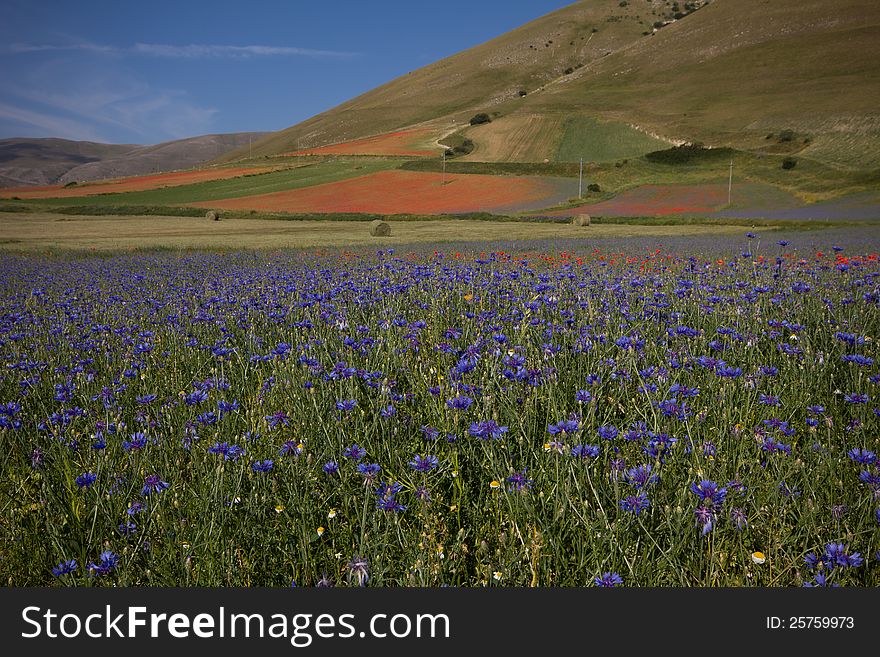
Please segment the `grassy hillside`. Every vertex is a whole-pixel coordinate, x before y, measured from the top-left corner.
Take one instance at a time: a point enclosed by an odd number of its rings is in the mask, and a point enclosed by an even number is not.
[[[837,167],[865,170],[880,167],[880,29],[880,3],[873,0],[712,0],[706,4],[659,0],[581,0],[490,41],[410,73],[317,116],[254,144],[252,154],[261,156],[388,132],[419,124],[433,127],[439,135],[460,126],[460,135],[475,141],[475,149],[466,159],[489,161],[537,161],[574,158],[589,148],[609,159],[639,155],[651,148],[649,135],[669,141],[692,141],[768,153],[792,153]],[[466,122],[475,112],[490,113],[493,122],[471,128]],[[225,161],[248,156],[241,148],[220,159]],[[790,130],[793,139],[778,139]]]
[[[780,132],[791,129],[796,133],[790,149],[827,162],[859,168],[876,168],[880,138],[880,66],[880,4],[872,0],[838,0],[834,2],[811,0],[717,0],[696,12],[659,30],[656,34],[589,66],[527,98],[516,111],[556,111],[560,108],[630,122],[667,137],[759,150],[772,149]]]
[[[253,155],[260,156],[292,151],[383,133],[426,122],[436,122],[438,133],[448,126],[465,124],[475,111],[491,111],[506,100],[522,100],[520,92],[531,93],[570,70],[587,65],[640,39],[656,16],[651,13],[654,5],[671,6],[671,2],[648,3],[634,0],[622,9],[620,0],[586,0],[558,10],[487,42],[407,74],[297,125],[270,136],[253,146]],[[218,160],[227,161],[248,156],[242,148]],[[608,22],[609,16],[620,16],[619,20]]]

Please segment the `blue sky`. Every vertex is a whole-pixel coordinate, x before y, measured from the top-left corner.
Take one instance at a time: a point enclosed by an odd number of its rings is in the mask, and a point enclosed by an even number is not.
[[[214,0],[210,2],[150,0],[78,1],[4,0],[0,36],[0,137],[56,137],[114,143],[149,144],[207,133],[278,130],[285,128],[407,72],[487,40],[567,4],[571,0],[319,0]]]

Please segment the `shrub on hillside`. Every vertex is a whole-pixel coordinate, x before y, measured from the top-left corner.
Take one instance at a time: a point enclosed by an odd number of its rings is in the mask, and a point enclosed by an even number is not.
[[[474,149],[474,144],[472,140],[465,138],[461,143],[454,146],[452,150],[455,155],[465,155],[471,153]]]
[[[787,170],[792,169],[796,166],[797,162],[796,158],[790,157],[785,157],[782,162],[782,168]]]
[[[701,142],[696,142],[692,144],[686,144],[658,151],[654,151],[646,154],[645,158],[652,162],[664,164],[685,164],[718,159],[727,158],[732,154],[732,150],[728,148],[705,148]]]
[[[470,119],[470,125],[476,125],[483,124],[491,122],[491,119],[487,113],[479,113]]]

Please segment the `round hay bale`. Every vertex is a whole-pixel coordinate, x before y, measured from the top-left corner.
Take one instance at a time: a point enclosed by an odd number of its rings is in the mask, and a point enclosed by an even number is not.
[[[374,237],[387,237],[391,235],[391,227],[387,222],[380,220],[375,220],[370,223],[370,235]]]
[[[211,210],[206,213],[206,219],[216,221],[220,221],[221,219],[220,213],[216,211],[212,210]]]
[[[586,214],[578,214],[573,217],[572,222],[573,225],[579,227],[586,227],[591,225],[591,219],[590,215]]]

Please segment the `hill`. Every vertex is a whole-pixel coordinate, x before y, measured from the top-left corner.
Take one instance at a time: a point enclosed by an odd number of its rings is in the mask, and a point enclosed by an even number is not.
[[[265,133],[254,132],[199,136],[150,146],[106,144],[50,138],[21,138],[0,140],[0,187],[37,186],[89,181],[149,174],[190,168],[208,161],[232,149],[244,146],[263,137]]]
[[[409,73],[297,125],[269,136],[253,146],[253,154],[261,156],[295,151],[384,133],[424,123],[434,124],[439,133],[466,122],[477,111],[490,111],[506,101],[521,98],[520,92],[530,93],[560,76],[567,70],[625,48],[642,37],[643,32],[651,29],[652,7],[641,1],[632,3],[640,8],[626,19],[608,23],[607,18],[622,12],[619,0],[588,0],[558,10],[487,42]],[[247,155],[240,149],[220,159],[224,161]]]
[[[34,185],[48,185],[57,182],[66,172],[85,164],[124,154],[132,150],[136,146],[104,144],[84,141],[74,141],[52,138],[39,139],[35,138],[14,138],[0,140],[0,187],[16,187]]]
[[[717,0],[681,3],[669,0],[584,0],[547,15],[485,43],[412,72],[252,145],[253,156],[275,155],[417,127],[430,127],[438,138],[458,130],[457,140],[470,139],[475,148],[465,159],[487,161],[571,161],[579,156],[610,161],[689,141],[776,154],[797,154],[832,165],[863,170],[880,167],[880,66],[880,4],[873,0]],[[468,127],[468,119],[478,112],[490,114],[492,122]],[[227,161],[248,156],[239,148],[218,160]]]

